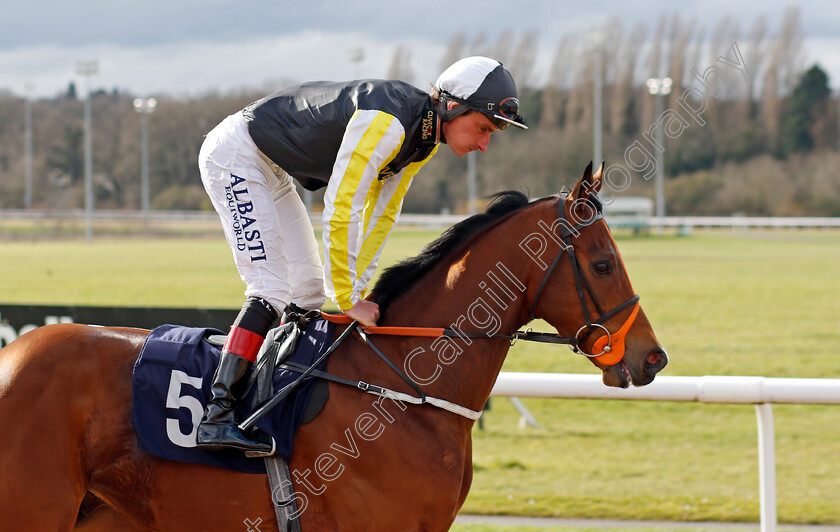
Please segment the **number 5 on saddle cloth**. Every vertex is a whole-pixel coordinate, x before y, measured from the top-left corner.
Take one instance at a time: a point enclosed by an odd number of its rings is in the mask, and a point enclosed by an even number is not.
[[[265,474],[264,461],[246,457],[242,452],[234,450],[203,450],[195,446],[195,435],[207,400],[211,395],[210,389],[224,339],[222,330],[165,325],[151,331],[135,364],[132,382],[132,421],[141,451],[172,460],[204,464],[256,474]],[[301,377],[301,372],[278,367],[283,361],[298,367],[311,367],[313,363],[320,362],[314,370],[323,370],[326,363],[325,353],[332,343],[335,325],[317,317],[300,328],[296,324],[288,323],[270,331],[247,383],[246,392],[236,411],[237,420],[244,420],[259,406]],[[277,454],[287,461],[291,458],[294,437],[300,425],[313,420],[327,399],[327,382],[307,374],[267,415],[262,415],[256,425],[274,437],[277,444]]]

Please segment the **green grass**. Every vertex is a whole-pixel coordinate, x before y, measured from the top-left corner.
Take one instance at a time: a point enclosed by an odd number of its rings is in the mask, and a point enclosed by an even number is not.
[[[230,250],[219,234],[218,238],[175,239],[130,238],[126,239],[96,238],[91,242],[72,240],[49,241],[37,239],[29,241],[0,241],[0,303],[113,305],[118,306],[162,306],[184,308],[198,307],[211,308],[238,308],[242,305],[244,287],[234,266]],[[395,240],[399,242],[386,248],[380,264],[389,264],[408,254],[413,254],[440,233],[428,231],[402,231]]]
[[[537,429],[518,430],[518,414],[507,401],[497,399],[475,441],[475,482],[465,507],[466,512],[639,519],[757,521],[759,506],[755,409],[748,405],[709,405],[655,402],[523,400],[542,425]],[[672,360],[663,375],[760,375],[772,377],[840,378],[840,283],[840,234],[833,232],[714,232],[685,237],[618,239],[619,246],[648,317]],[[840,461],[840,408],[833,406],[775,405],[778,502],[779,521],[840,523]],[[511,351],[503,370],[592,373],[589,362],[561,350],[520,343]]]
[[[755,412],[753,406],[682,403],[584,400],[522,400],[540,422],[540,428],[519,429],[519,415],[508,401],[495,398],[474,441],[475,480],[463,511],[472,513],[631,519],[757,521],[759,505]],[[760,375],[772,377],[840,378],[840,232],[697,232],[692,237],[618,237],[618,243],[647,316],[672,360],[663,375]],[[11,303],[240,307],[243,287],[233,267],[230,252],[220,238],[148,239],[137,238],[94,241],[0,242],[0,302]],[[840,524],[840,408],[834,406],[775,405],[778,511],[781,522]],[[592,364],[561,347],[519,343],[511,351],[503,370],[595,374]],[[415,252],[439,232],[413,230],[399,232],[390,239],[382,265]],[[476,525],[460,525],[453,530],[490,530]],[[536,330],[548,330],[545,324],[534,324]]]
[[[519,526],[506,526],[479,524],[456,524],[449,530],[452,532],[667,532],[672,529],[665,527],[658,527],[653,528],[641,527],[624,528],[616,527],[605,528],[597,527],[585,527],[579,528],[567,526],[540,526],[536,527],[528,526],[523,527]],[[703,532],[710,529],[697,528],[685,528],[673,529],[682,532]],[[724,532],[725,529],[715,529],[715,532]]]

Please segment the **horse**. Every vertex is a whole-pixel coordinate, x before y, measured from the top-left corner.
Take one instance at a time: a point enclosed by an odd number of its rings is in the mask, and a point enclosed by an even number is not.
[[[557,330],[557,338],[574,338],[575,349],[591,358],[608,386],[648,385],[667,362],[667,354],[657,340],[632,287],[610,231],[601,216],[598,197],[603,167],[593,175],[591,163],[571,192],[531,201],[521,193],[501,193],[486,211],[458,222],[416,256],[385,270],[371,294],[382,310],[380,325],[444,326],[464,333],[453,337],[376,336],[376,344],[413,382],[413,389],[366,346],[360,334],[353,333],[330,357],[328,372],[413,394],[416,389],[472,411],[482,410],[517,331],[531,319],[541,318]],[[149,330],[59,324],[42,327],[23,335],[0,352],[0,521],[3,529],[36,531],[277,530],[267,477],[163,459],[140,452],[130,420],[132,368]],[[471,435],[474,419],[437,408],[367,394],[330,381],[329,398],[318,417],[299,428],[290,465],[303,531],[448,531],[467,496],[472,478]]]

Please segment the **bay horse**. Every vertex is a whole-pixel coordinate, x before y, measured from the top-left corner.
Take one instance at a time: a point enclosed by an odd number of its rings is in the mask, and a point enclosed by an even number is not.
[[[486,211],[455,225],[420,254],[384,272],[372,294],[382,307],[381,325],[441,326],[476,333],[452,339],[378,336],[375,344],[427,394],[475,411],[482,410],[510,346],[510,336],[532,318],[544,319],[564,337],[577,339],[576,349],[591,356],[608,386],[647,385],[668,360],[639,304],[606,223],[595,212],[602,171],[593,174],[591,163],[571,193],[530,202],[520,193],[502,193]],[[130,420],[132,368],[149,331],[70,324],[45,326],[21,336],[0,353],[0,529],[30,531],[277,530],[267,477],[166,460],[140,452]],[[371,395],[330,382],[328,399],[319,417],[299,429],[289,469],[293,472],[303,531],[448,531],[467,495],[472,478],[471,445],[472,419],[426,405],[414,405]],[[413,389],[372,353],[355,333],[334,352],[327,368],[334,374],[410,393]],[[621,360],[598,358],[621,351]]]

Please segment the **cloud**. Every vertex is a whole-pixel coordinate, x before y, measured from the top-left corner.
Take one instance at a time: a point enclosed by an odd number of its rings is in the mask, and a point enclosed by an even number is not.
[[[486,0],[473,10],[469,3],[446,6],[446,13],[431,9],[431,5],[406,7],[405,3],[381,0],[310,0],[302,2],[279,2],[275,0],[255,0],[245,3],[225,0],[78,0],[71,2],[60,0],[4,0],[3,16],[0,20],[0,49],[8,50],[33,47],[52,46],[80,47],[96,43],[108,43],[115,46],[136,47],[195,42],[219,43],[224,42],[240,42],[308,32],[362,33],[379,39],[390,40],[399,37],[434,39],[442,38],[464,26],[466,21],[473,20],[477,25],[504,23],[507,28],[515,21],[498,20],[498,13],[503,13],[505,4],[498,0]]]
[[[419,41],[384,42],[356,33],[305,32],[277,37],[265,37],[236,42],[220,43],[201,41],[138,47],[106,44],[71,47],[43,46],[0,52],[0,86],[22,95],[26,84],[34,85],[33,95],[51,97],[66,90],[71,81],[82,87],[84,82],[74,71],[78,60],[99,60],[98,73],[90,79],[92,87],[110,90],[115,88],[137,95],[169,94],[175,96],[194,96],[211,90],[230,91],[245,88],[257,88],[267,92],[295,82],[327,79],[340,80],[361,77],[385,77],[396,44],[404,44],[412,50],[412,69],[419,79],[409,80],[423,86],[436,78],[439,56],[444,52],[442,47]],[[364,59],[358,63],[350,62],[349,50],[352,46],[364,49]]]
[[[671,0],[642,0],[635,2],[604,0],[571,3],[548,0],[466,0],[441,4],[408,4],[391,0],[307,0],[303,2],[279,2],[275,0],[254,0],[244,3],[226,0],[64,0],[4,0],[0,28],[0,49],[6,50],[54,45],[76,47],[98,43],[130,47],[195,42],[236,42],[308,32],[360,33],[386,41],[411,38],[440,43],[456,32],[497,34],[507,30],[518,32],[534,28],[544,35],[557,35],[575,30],[585,31],[613,17],[630,27],[636,24],[655,25],[661,16],[678,16],[683,20],[697,20],[701,26],[711,26],[726,16],[745,27],[761,16],[767,17],[772,26],[778,24],[784,12],[792,3],[788,0],[707,0],[703,2],[676,4]],[[822,0],[800,0],[794,4],[800,9],[803,29],[806,35],[816,37],[836,36],[840,21],[840,5]]]
[[[65,90],[70,82],[79,80],[73,69],[77,60],[99,59],[99,73],[92,80],[95,88],[117,88],[139,95],[158,94],[189,95],[214,90],[228,91],[243,87],[269,88],[292,81],[385,77],[395,46],[408,46],[418,87],[435,80],[446,43],[457,33],[464,33],[470,42],[482,35],[491,43],[507,29],[518,37],[531,28],[538,32],[541,48],[535,61],[543,79],[561,35],[572,34],[584,39],[585,33],[615,16],[628,32],[638,23],[647,26],[650,37],[661,17],[678,15],[684,21],[696,20],[708,35],[727,14],[744,37],[759,16],[767,16],[769,34],[775,34],[781,22],[786,0],[768,0],[758,3],[718,0],[675,7],[669,0],[643,0],[632,4],[598,0],[570,5],[546,0],[459,2],[439,9],[429,4],[422,10],[389,0],[316,0],[279,3],[275,0],[257,0],[244,4],[220,0],[97,0],[57,1],[5,0],[0,26],[0,87],[22,95],[27,82],[35,85],[36,95],[49,97]],[[840,87],[840,33],[840,6],[801,1],[807,63],[819,62],[828,72],[833,86]],[[367,57],[356,65],[348,59],[349,47],[362,46]]]

